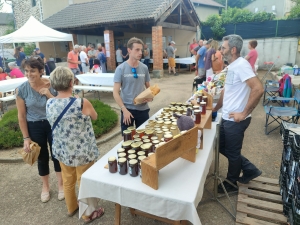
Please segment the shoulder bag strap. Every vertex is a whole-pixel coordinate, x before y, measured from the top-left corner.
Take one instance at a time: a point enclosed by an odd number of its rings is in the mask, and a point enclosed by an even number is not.
[[[52,127],[52,132],[53,132],[59,122],[70,107],[74,102],[76,99],[77,98],[72,98],[68,104],[62,112],[54,123]]]

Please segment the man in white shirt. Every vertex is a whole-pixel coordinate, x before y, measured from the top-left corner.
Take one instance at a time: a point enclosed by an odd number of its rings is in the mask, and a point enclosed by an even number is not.
[[[89,70],[89,61],[87,55],[85,51],[86,51],[86,46],[82,46],[82,51],[81,51],[79,56],[80,56],[81,65],[82,67],[82,71],[83,73],[87,73]]]
[[[229,63],[227,75],[224,89],[218,102],[212,112],[218,111],[222,107],[223,112],[221,125],[220,126],[220,153],[224,155],[228,160],[228,171],[226,180],[227,180],[236,186],[234,186],[224,180],[223,184],[227,192],[237,191],[237,180],[241,183],[247,183],[251,180],[261,175],[262,172],[258,169],[246,158],[241,153],[242,145],[245,131],[249,126],[251,119],[251,113],[258,103],[263,93],[263,88],[261,83],[254,73],[248,61],[241,57],[240,54],[243,44],[243,39],[237,35],[224,36],[221,51],[224,60]],[[224,191],[221,184],[218,187],[218,193],[224,193]],[[243,176],[239,177],[241,171],[243,171]]]

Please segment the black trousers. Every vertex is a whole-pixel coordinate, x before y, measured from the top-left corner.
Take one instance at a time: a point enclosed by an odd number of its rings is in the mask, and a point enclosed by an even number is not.
[[[123,131],[127,129],[129,127],[135,125],[136,129],[137,128],[141,125],[146,121],[149,119],[149,113],[150,109],[144,110],[137,110],[127,109],[132,115],[135,118],[131,118],[131,124],[129,125],[124,124],[123,121],[123,113],[121,110],[121,130],[123,135]]]
[[[251,174],[257,169],[250,161],[241,154],[241,152],[244,136],[245,131],[248,127],[251,121],[251,116],[243,121],[239,122],[239,123],[222,119],[220,127],[220,153],[224,155],[228,160],[228,166],[227,179],[234,183],[238,180],[241,171],[243,171],[244,175]]]
[[[39,175],[41,176],[45,176],[49,174],[50,173],[49,166],[49,157],[48,144],[49,142],[51,158],[54,164],[54,168],[55,172],[61,172],[59,161],[55,158],[54,157],[52,153],[52,134],[51,127],[48,121],[46,120],[40,120],[42,121],[31,122],[27,122],[28,129],[29,135],[32,141],[38,143],[41,148],[39,157],[38,158],[38,167]]]

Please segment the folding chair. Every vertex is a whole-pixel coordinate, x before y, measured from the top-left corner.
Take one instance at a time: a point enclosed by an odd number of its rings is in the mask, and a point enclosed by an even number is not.
[[[276,60],[274,61],[276,62],[265,62],[263,63],[269,67],[269,69],[263,77],[262,76],[261,82],[263,82],[267,77],[270,73],[273,68],[274,68],[275,64],[278,60],[280,57],[278,56]]]
[[[266,115],[265,130],[265,134],[267,135],[278,128],[279,128],[282,121],[297,123],[299,118],[300,112],[300,90],[296,90],[296,92],[294,98],[273,97],[269,97],[268,100],[267,104],[271,101],[281,101],[283,105],[284,106],[280,106],[276,107],[271,105],[271,106],[266,105],[264,108]],[[278,126],[270,130],[268,130],[268,126],[274,122],[278,122]],[[291,107],[286,107],[285,105],[285,101],[294,101],[293,106]],[[271,120],[272,118],[272,121],[268,121]],[[297,103],[297,108],[296,106]]]
[[[264,90],[263,102],[263,106],[264,106],[268,103],[268,99],[265,98],[272,97],[279,97],[279,92],[280,86],[278,81],[268,80],[266,80]],[[273,101],[274,103],[277,101]]]

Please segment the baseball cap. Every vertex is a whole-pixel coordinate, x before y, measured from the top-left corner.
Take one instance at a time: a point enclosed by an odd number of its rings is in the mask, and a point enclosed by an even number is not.
[[[36,51],[41,50],[39,48],[35,48],[34,51]]]
[[[177,44],[173,41],[169,42],[172,44]]]

